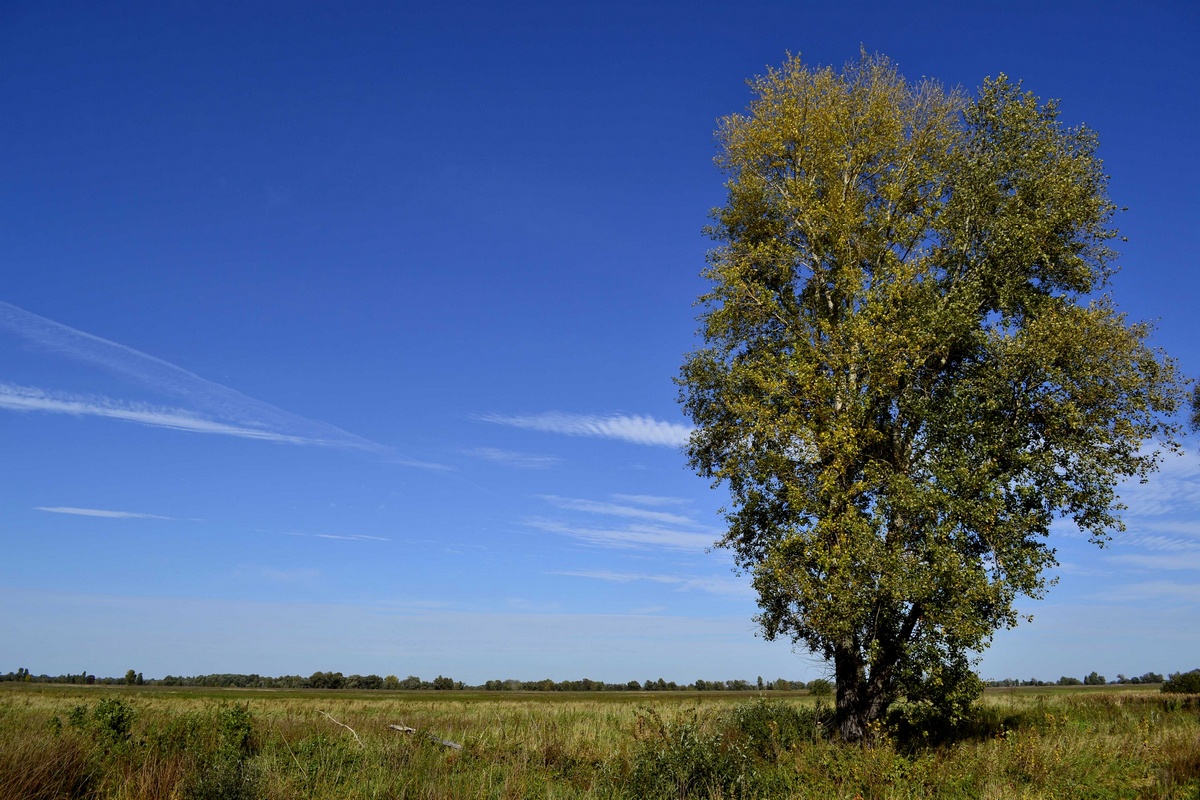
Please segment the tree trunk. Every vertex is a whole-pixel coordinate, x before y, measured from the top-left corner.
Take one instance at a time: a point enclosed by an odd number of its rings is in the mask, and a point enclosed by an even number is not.
[[[890,701],[889,692],[890,687],[885,675],[891,672],[888,667],[877,664],[872,665],[872,679],[868,679],[865,658],[859,649],[850,643],[835,649],[834,658],[836,690],[835,720],[839,736],[843,742],[859,742],[869,737],[871,723],[879,719],[885,714]]]
[[[843,742],[860,742],[866,734],[869,720],[865,718],[868,705],[866,693],[867,687],[865,665],[859,652],[851,643],[835,648],[834,660],[836,688],[835,721],[839,736]]]

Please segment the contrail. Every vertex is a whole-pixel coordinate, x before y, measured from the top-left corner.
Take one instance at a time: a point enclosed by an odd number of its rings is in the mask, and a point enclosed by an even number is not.
[[[6,330],[42,350],[62,355],[130,380],[152,390],[186,400],[187,409],[159,407],[103,398],[47,392],[31,387],[0,385],[0,408],[21,411],[37,411],[106,417],[161,427],[282,442],[358,449],[394,455],[394,450],[326,423],[297,415],[204,378],[161,359],[126,346],[59,323],[0,301],[0,330]]]

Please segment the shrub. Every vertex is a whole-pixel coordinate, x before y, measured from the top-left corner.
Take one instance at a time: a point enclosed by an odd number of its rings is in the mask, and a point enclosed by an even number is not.
[[[135,715],[132,706],[118,698],[104,698],[98,704],[93,715],[97,730],[103,735],[113,741],[126,742],[131,738],[132,724]]]
[[[702,716],[694,708],[673,721],[664,721],[653,709],[640,712],[637,719],[637,746],[618,783],[621,796],[636,798],[740,798],[790,796],[788,777],[794,774],[791,769],[779,770],[778,766],[800,746],[818,741],[823,733],[821,706],[814,710],[796,706],[780,700],[756,699],[739,704],[725,713]]]
[[[903,675],[904,687],[903,712],[914,729],[927,733],[932,737],[940,737],[952,731],[971,716],[973,705],[982,692],[983,684],[966,659],[955,659],[947,663],[939,664],[935,663],[920,671]]]
[[[807,685],[807,689],[813,696],[820,697],[827,697],[833,694],[833,685],[831,681],[821,678],[810,681]]]
[[[736,706],[731,713],[732,728],[743,736],[752,753],[760,759],[775,761],[785,752],[801,744],[816,741],[822,731],[817,712],[807,708],[798,708],[783,701],[770,701],[761,698]]]
[[[253,768],[251,760],[257,749],[252,716],[245,704],[220,704],[203,710],[173,716],[149,738],[148,744],[155,759],[165,762],[175,760],[181,763],[182,777],[178,795],[187,800],[251,800],[260,797],[258,774]]]
[[[210,734],[207,746],[195,753],[194,768],[183,794],[189,800],[254,800],[259,797],[257,774],[251,768],[249,761],[255,750],[252,720],[248,707],[244,704],[222,705],[205,715],[204,726]]]
[[[665,722],[651,709],[638,714],[639,747],[634,753],[624,787],[626,796],[642,798],[670,797],[689,798],[732,798],[752,796],[748,783],[754,778],[750,758],[745,750],[700,719],[694,711],[678,722]]]
[[[132,726],[135,715],[133,706],[117,697],[102,698],[95,708],[89,711],[85,705],[77,705],[68,713],[68,721],[71,726],[90,737],[107,749],[123,748],[130,744],[132,733]]]

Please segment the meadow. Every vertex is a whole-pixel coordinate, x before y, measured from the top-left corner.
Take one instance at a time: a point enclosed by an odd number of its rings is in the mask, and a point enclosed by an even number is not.
[[[953,729],[924,736],[898,718],[867,746],[844,746],[826,738],[827,701],[800,692],[734,693],[660,692],[566,693],[235,690],[0,684],[0,799],[94,798],[98,800],[250,800],[409,798],[1188,798],[1200,799],[1200,695],[1162,695],[1154,687],[1022,688],[989,690],[970,719]]]

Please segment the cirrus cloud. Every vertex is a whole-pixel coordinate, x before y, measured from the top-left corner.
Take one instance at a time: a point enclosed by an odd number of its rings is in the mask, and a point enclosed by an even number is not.
[[[326,423],[298,415],[204,378],[171,363],[132,348],[71,327],[0,301],[0,332],[9,332],[37,349],[97,368],[155,393],[172,397],[184,407],[156,405],[85,395],[45,391],[34,387],[0,384],[0,409],[23,412],[39,412],[102,417],[169,429],[223,435],[283,443],[357,449],[392,455],[394,450]]]
[[[466,455],[501,465],[521,469],[541,469],[553,466],[561,462],[560,458],[556,456],[534,454],[517,452],[491,447],[477,447],[463,451]]]
[[[119,519],[142,519],[175,520],[173,517],[144,513],[96,509],[73,507],[42,507],[38,506],[35,510],[53,513],[92,517]]]
[[[532,415],[511,415],[489,414],[476,417],[481,421],[529,430],[567,435],[614,439],[642,445],[674,447],[680,447],[688,443],[693,428],[686,425],[658,420],[649,416],[613,414],[604,415],[555,412],[546,412]]]

